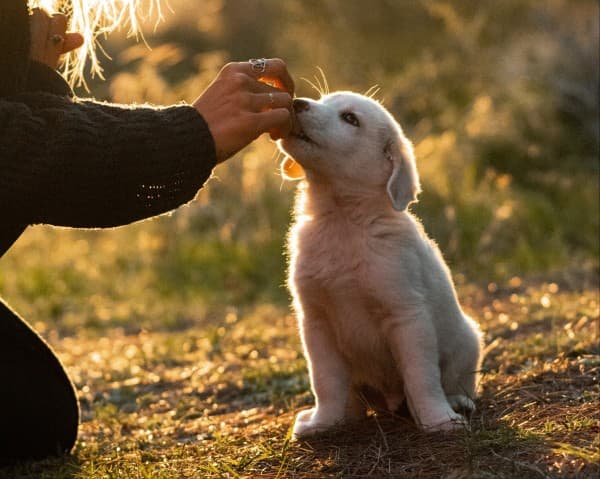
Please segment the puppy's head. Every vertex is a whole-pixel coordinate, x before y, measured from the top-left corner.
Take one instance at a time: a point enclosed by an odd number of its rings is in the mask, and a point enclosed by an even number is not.
[[[368,97],[348,92],[339,92],[322,97],[319,101],[308,99],[294,99],[295,125],[291,134],[279,142],[280,147],[288,156],[282,164],[282,174],[289,179],[298,179],[306,175],[308,180],[318,177],[328,179],[351,188],[372,190],[379,189],[387,191],[393,207],[401,212],[413,201],[420,190],[412,146],[393,117],[377,102]]]

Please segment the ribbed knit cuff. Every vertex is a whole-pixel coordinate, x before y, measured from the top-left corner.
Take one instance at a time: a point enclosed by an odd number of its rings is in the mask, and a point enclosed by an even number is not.
[[[156,139],[161,143],[156,145],[157,150],[164,150],[164,154],[159,155],[157,161],[149,156],[148,161],[156,161],[152,168],[159,174],[154,183],[139,183],[138,199],[142,201],[143,207],[160,214],[193,199],[199,190],[210,176],[217,163],[215,145],[207,123],[194,107],[186,105],[179,105],[170,107],[158,109],[163,126]]]

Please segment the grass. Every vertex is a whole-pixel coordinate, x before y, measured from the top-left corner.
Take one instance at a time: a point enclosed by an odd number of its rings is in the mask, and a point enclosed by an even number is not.
[[[298,444],[288,440],[295,413],[313,403],[294,319],[290,316],[284,282],[285,261],[282,252],[294,187],[281,181],[273,145],[261,139],[218,170],[195,204],[172,215],[112,231],[76,231],[32,227],[0,261],[0,296],[30,321],[56,349],[76,384],[83,412],[78,444],[70,457],[0,470],[0,479],[213,478],[359,478],[363,477],[432,478],[596,478],[600,473],[598,258],[599,216],[597,62],[597,2],[461,2],[374,2],[367,12],[359,1],[301,2],[259,2],[261,15],[255,15],[257,2],[206,2],[205,10],[183,0],[171,0],[177,14],[149,38],[153,50],[116,38],[104,44],[113,61],[105,63],[108,82],[89,82],[94,96],[117,102],[166,104],[195,99],[226,61],[266,55],[285,57],[295,78],[311,77],[322,64],[333,88],[361,91],[380,84],[382,99],[414,141],[424,191],[414,209],[442,249],[456,277],[461,302],[485,330],[487,350],[478,408],[467,431],[429,436],[418,431],[408,417],[372,416],[363,422]],[[305,82],[297,81],[298,96],[315,95]],[[330,22],[330,9],[345,12],[343,21]]]
[[[289,436],[295,413],[313,403],[294,319],[284,302],[250,301],[238,309],[219,302],[218,295],[210,308],[189,290],[176,294],[170,289],[156,287],[161,243],[156,237],[158,225],[153,222],[113,231],[89,233],[37,228],[27,233],[4,259],[0,291],[49,338],[77,386],[83,416],[77,446],[70,457],[0,469],[0,477],[13,479],[212,478],[361,478],[365,477],[430,478],[596,477],[600,471],[599,442],[598,377],[600,373],[598,267],[580,266],[543,276],[515,277],[503,283],[474,284],[457,275],[459,294],[467,312],[478,318],[486,334],[487,351],[478,406],[468,430],[445,434],[423,434],[404,416],[379,415],[304,442],[290,442]],[[45,256],[47,267],[38,266]]]

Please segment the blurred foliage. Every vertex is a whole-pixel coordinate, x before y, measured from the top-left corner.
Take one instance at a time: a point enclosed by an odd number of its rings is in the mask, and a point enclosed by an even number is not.
[[[154,31],[152,18],[146,31],[147,45],[115,34],[102,43],[111,60],[103,61],[108,82],[91,81],[92,96],[117,102],[167,104],[197,97],[225,62],[256,57],[283,57],[296,79],[298,96],[319,96],[308,83],[322,67],[332,90],[350,89],[361,93],[378,84],[379,98],[396,117],[414,142],[424,190],[413,210],[422,219],[427,231],[439,244],[454,272],[474,281],[490,281],[598,261],[599,221],[599,119],[598,2],[593,0],[463,0],[459,1],[345,0],[204,0],[197,2],[170,0],[171,12],[165,10],[165,19]],[[164,314],[176,324],[189,314],[188,309],[161,311],[159,295],[180,295],[207,310],[209,304],[245,305],[266,300],[286,305],[284,245],[295,184],[284,183],[279,175],[276,146],[263,137],[230,161],[216,169],[216,175],[192,205],[153,222],[115,231],[87,233],[40,229],[29,232],[28,244],[46,245],[52,265],[31,265],[31,300],[47,289],[68,282],[65,288],[85,289],[91,273],[96,270],[95,295],[133,295],[136,288],[156,291],[156,302],[148,297],[138,314]],[[10,281],[10,264],[0,282],[0,291],[20,290]],[[4,258],[23,274],[23,259]],[[88,262],[87,270],[77,268],[77,261]],[[89,252],[80,259],[77,244]],[[68,308],[62,293],[58,309]],[[96,247],[110,249],[94,255]],[[115,279],[115,267],[123,279]]]

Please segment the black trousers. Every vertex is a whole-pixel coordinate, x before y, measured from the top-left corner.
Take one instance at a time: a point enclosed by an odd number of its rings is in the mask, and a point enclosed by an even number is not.
[[[0,466],[32,459],[40,459],[52,456],[62,455],[70,451],[76,440],[79,417],[78,402],[74,388],[61,363],[48,344],[21,318],[0,300]]]

